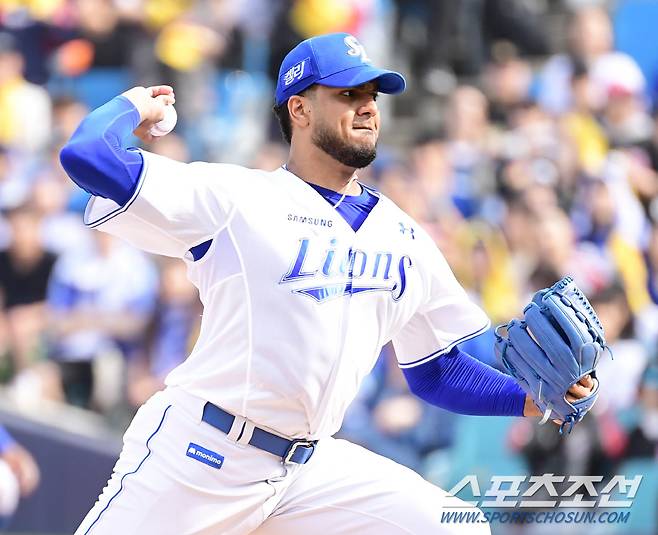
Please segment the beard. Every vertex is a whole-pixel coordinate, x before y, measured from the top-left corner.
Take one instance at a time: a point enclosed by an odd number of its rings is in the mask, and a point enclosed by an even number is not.
[[[376,144],[371,145],[363,144],[349,144],[338,136],[339,135],[324,124],[318,124],[312,135],[311,142],[327,154],[345,166],[358,169],[364,168],[374,161],[376,154]]]

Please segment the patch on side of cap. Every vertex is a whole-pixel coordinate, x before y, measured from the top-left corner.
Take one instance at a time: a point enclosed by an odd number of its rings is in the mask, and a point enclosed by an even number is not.
[[[295,64],[282,75],[282,81],[284,88],[286,88],[312,75],[313,73],[311,66],[310,57],[308,57],[303,60]]]

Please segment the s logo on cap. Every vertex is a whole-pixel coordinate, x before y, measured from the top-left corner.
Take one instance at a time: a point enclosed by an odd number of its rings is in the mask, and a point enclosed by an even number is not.
[[[348,48],[348,55],[360,57],[362,62],[367,63],[371,63],[371,59],[368,57],[364,47],[359,42],[355,36],[349,35],[344,38],[344,42]]]

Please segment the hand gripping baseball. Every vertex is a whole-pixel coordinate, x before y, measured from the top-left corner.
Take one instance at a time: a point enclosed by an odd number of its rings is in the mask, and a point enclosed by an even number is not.
[[[147,142],[152,142],[155,138],[153,134],[153,127],[157,124],[164,120],[167,115],[167,107],[172,106],[175,102],[175,95],[172,87],[165,85],[146,87],[135,87],[123,93],[122,96],[129,99],[139,112],[141,121],[134,133],[137,137]]]
[[[569,432],[593,406],[598,396],[599,384],[596,378],[596,368],[601,354],[606,347],[603,327],[587,299],[570,277],[566,277],[548,289],[543,289],[535,294],[530,304],[524,308],[524,320],[513,319],[506,326],[507,336],[500,335],[501,325],[496,330],[495,351],[504,366],[532,398],[544,416],[542,423],[553,417],[561,422],[560,433],[568,426]],[[592,389],[588,396],[577,398],[567,394],[576,385],[590,382],[588,376],[593,382]]]

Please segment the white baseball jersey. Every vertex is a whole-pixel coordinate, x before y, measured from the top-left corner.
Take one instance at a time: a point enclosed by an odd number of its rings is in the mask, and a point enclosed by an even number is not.
[[[401,366],[415,366],[440,355],[458,343],[487,329],[490,323],[481,309],[470,301],[430,237],[414,221],[383,195],[356,233],[337,211],[313,188],[283,168],[270,173],[226,164],[200,163],[185,164],[143,151],[145,165],[136,192],[124,208],[104,198],[92,198],[85,214],[85,223],[120,237],[145,251],[186,259],[189,279],[198,287],[204,311],[199,338],[188,359],[169,374],[166,382],[289,438],[318,439],[335,433],[364,376],[372,369],[383,345],[392,340]],[[209,251],[195,263],[189,256],[189,249],[212,238]]]

